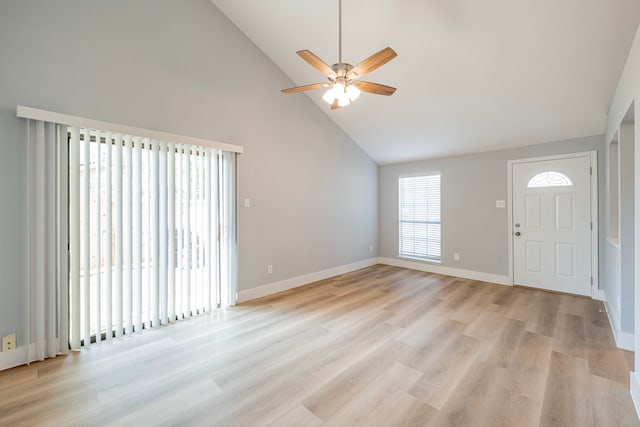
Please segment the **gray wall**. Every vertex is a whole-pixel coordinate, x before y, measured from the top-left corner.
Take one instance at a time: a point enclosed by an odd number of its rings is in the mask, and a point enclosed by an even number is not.
[[[507,200],[507,161],[517,159],[558,154],[598,150],[598,170],[604,171],[603,136],[594,136],[505,150],[381,166],[379,168],[379,253],[381,257],[397,258],[398,246],[398,176],[405,174],[441,172],[442,246],[442,266],[499,275],[508,275],[508,248],[507,209],[496,208],[496,200]],[[604,229],[604,205],[600,204],[599,212],[600,228],[600,253],[603,253]],[[603,172],[599,176],[599,194],[604,194]],[[460,253],[460,261],[454,261],[454,252]],[[601,272],[604,261],[601,256],[599,268]]]
[[[0,335],[17,331],[19,346],[23,344],[26,268],[26,176],[25,123],[14,116],[17,104],[74,115],[221,141],[244,146],[246,153],[239,159],[239,200],[250,197],[252,208],[239,207],[240,245],[240,290],[366,259],[376,255],[377,227],[377,167],[306,95],[281,95],[279,90],[293,83],[207,0],[61,1],[12,0],[0,3],[0,201]],[[273,275],[267,275],[266,264],[274,264]]]

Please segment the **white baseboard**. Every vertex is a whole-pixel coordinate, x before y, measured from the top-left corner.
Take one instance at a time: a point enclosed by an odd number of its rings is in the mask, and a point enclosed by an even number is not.
[[[317,281],[322,280],[342,274],[375,265],[379,262],[377,258],[369,259],[346,265],[335,267],[325,270],[311,273],[276,282],[245,290],[240,291],[238,295],[239,302],[247,301],[290,289]]]
[[[598,300],[603,302],[607,301],[606,295],[604,290],[602,289],[597,289],[597,288],[592,290],[592,299]]]
[[[626,332],[621,331],[620,327],[612,314],[611,307],[605,295],[604,300],[603,300],[607,314],[614,337],[617,346],[620,348],[631,351],[635,351],[634,344],[635,341],[634,334]]]
[[[35,356],[37,348],[36,343],[29,344],[31,345],[17,347],[16,349],[5,352],[0,352],[0,371],[27,364],[44,359],[37,359]],[[44,345],[46,349],[46,341]]]
[[[20,346],[15,349],[5,352],[0,352],[0,371],[29,363],[28,358],[29,350],[28,346]]]
[[[630,372],[630,392],[634,406],[636,410],[636,414],[640,417],[640,380],[637,372]]]
[[[475,280],[510,286],[512,285],[511,279],[507,276],[454,268],[408,260],[395,258],[388,258],[382,257],[378,259],[379,263],[399,267],[421,271]]]

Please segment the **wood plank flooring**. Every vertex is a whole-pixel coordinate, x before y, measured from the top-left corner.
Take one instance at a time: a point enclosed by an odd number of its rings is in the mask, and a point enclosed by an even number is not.
[[[504,286],[378,265],[199,317],[35,364],[0,372],[0,426],[449,426],[640,426],[628,390],[633,354],[616,348],[602,303],[586,298]]]

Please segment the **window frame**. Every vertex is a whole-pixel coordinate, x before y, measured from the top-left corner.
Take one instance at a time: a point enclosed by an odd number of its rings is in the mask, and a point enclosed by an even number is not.
[[[570,187],[574,186],[574,184],[570,177],[563,173],[556,170],[550,170],[538,173],[530,178],[527,184],[527,189],[530,190],[550,188],[565,187]],[[537,181],[533,181],[545,175],[550,175],[555,176],[565,181],[566,182],[560,183],[555,183],[540,185]]]
[[[426,172],[411,174],[405,174],[398,176],[398,250],[398,257],[408,259],[438,264],[442,264],[442,173],[439,171]],[[437,224],[439,228],[438,256],[430,256],[427,254],[423,256],[412,254],[403,253],[402,225],[408,221],[403,221],[403,215],[402,202],[403,198],[402,189],[402,180],[410,178],[419,178],[422,177],[438,177],[438,202],[439,222],[429,221],[411,221],[412,223]]]

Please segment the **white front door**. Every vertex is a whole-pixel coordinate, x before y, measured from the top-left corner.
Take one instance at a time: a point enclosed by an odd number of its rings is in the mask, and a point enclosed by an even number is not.
[[[591,295],[592,254],[591,241],[591,158],[586,156],[572,158],[514,163],[512,168],[513,196],[513,236],[514,284],[582,295]]]

